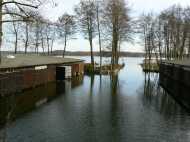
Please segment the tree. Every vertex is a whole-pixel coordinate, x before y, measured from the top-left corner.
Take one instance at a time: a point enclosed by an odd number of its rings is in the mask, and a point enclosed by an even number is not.
[[[44,54],[45,52],[45,48],[47,48],[47,52],[48,56],[50,53],[50,49],[52,54],[52,50],[55,38],[56,38],[56,23],[54,23],[52,22],[40,15],[39,14],[36,18],[35,16],[35,23],[33,23],[34,25],[35,45],[35,49],[38,49],[41,44],[41,47]]]
[[[39,0],[28,0],[24,2],[25,1],[13,0],[0,0],[0,54],[1,52],[2,44],[3,28],[2,24],[5,23],[21,21],[28,21],[29,19],[28,15],[27,14],[24,9],[24,8],[28,7],[27,8],[37,9],[38,7],[41,3],[41,1]],[[13,15],[17,17],[17,19],[13,19],[15,20],[8,18],[3,18],[8,16],[12,15]],[[14,11],[9,11],[12,7],[14,7],[18,9],[19,13]],[[0,55],[0,63],[1,61],[1,53]],[[5,6],[7,7],[5,10]],[[8,11],[7,10],[8,8]]]
[[[112,47],[112,61],[111,59],[112,65],[118,64],[119,58],[119,48],[121,43],[125,41],[129,41],[129,39],[133,39],[131,37],[131,31],[132,33],[131,26],[131,19],[129,15],[129,11],[130,11],[128,6],[125,2],[124,0],[108,0],[106,4],[105,3],[104,18],[104,25],[106,32],[107,35],[111,35],[111,39],[110,39]]]
[[[58,28],[59,38],[64,38],[64,43],[63,58],[65,55],[67,45],[67,41],[68,41],[70,37],[74,35],[76,31],[76,24],[74,18],[74,16],[70,15],[66,13],[62,15],[58,20]]]
[[[188,34],[187,39],[188,37],[187,45],[186,43],[188,54],[187,52],[189,58],[190,56],[190,7],[187,7],[185,10],[185,18],[188,24]]]
[[[154,40],[155,42],[155,21],[154,17],[152,13],[148,13],[150,14],[144,14],[140,17],[139,22],[139,31],[141,35],[140,34],[140,38],[143,40],[145,51],[145,64],[147,64],[147,60],[149,61],[148,63],[150,64],[150,61],[152,57],[152,55],[155,45]]]
[[[94,63],[93,46],[93,38],[94,38],[96,34],[95,29],[96,31],[96,6],[94,1],[92,0],[83,0],[76,6],[75,11],[76,15],[78,19],[78,22],[80,26],[81,31],[83,32],[86,39],[88,39],[90,46],[91,58],[91,62],[92,68],[94,71]]]
[[[41,16],[37,16],[38,18],[34,23],[34,27],[35,27],[34,31],[35,35],[34,38],[35,36],[35,53],[37,53],[38,54],[40,42],[40,35],[41,29],[43,18]]]
[[[102,47],[101,34],[100,25],[101,21],[100,17],[101,19],[100,15],[100,11],[102,14],[103,9],[100,8],[100,4],[103,2],[97,1],[96,2],[96,14],[97,20],[96,18],[97,22],[98,35],[99,45],[100,59],[100,74],[102,70]]]
[[[169,60],[176,59],[183,59],[186,55],[190,53],[189,47],[190,43],[190,12],[189,7],[185,8],[184,8],[179,5],[173,5],[173,6],[167,9],[162,11],[161,13],[157,15],[147,14],[140,17],[140,23],[139,25],[141,30],[140,31],[145,46],[145,50],[146,54],[145,59],[148,57],[150,60],[150,56],[154,53],[158,59],[158,57],[160,57],[161,61],[163,57]]]
[[[17,54],[18,48],[19,40],[20,36],[19,38],[20,35],[19,32],[21,27],[20,24],[20,22],[13,22],[6,25],[8,28],[8,26],[12,28],[10,28],[11,32],[11,38],[8,39],[11,40],[12,39],[13,40],[12,37],[13,38],[15,38],[14,39],[15,40],[10,43],[13,43],[14,49],[14,53]],[[14,17],[13,15],[13,19],[16,19]],[[7,32],[6,34],[8,34]]]
[[[25,22],[25,38],[24,43],[25,41],[25,47],[24,45],[25,49],[25,55],[27,52],[28,47],[29,33],[29,23],[27,22]]]
[[[18,45],[18,36],[19,24],[18,24],[15,22],[13,22],[13,26],[15,37],[15,44],[14,42],[15,48],[15,52],[14,50],[15,54],[17,53]]]
[[[25,55],[28,51],[28,48],[30,43],[32,43],[32,41],[35,37],[36,36],[35,34],[33,35],[31,34],[36,33],[32,31],[37,20],[36,19],[38,18],[36,18],[38,15],[39,14],[35,11],[31,9],[25,9],[25,13],[26,13],[28,17],[27,19],[29,20],[21,21],[22,23],[22,28],[24,32],[23,31],[22,37],[24,44],[24,49]],[[19,21],[14,21],[17,22]]]
[[[13,20],[12,24],[13,30],[12,32],[15,38],[14,45],[14,49],[15,55],[17,53],[18,43],[19,33],[20,23],[18,22],[13,21],[17,18],[16,17],[15,15],[11,15],[11,17]],[[10,8],[9,10],[7,6],[5,6],[5,9],[7,13],[10,13],[11,10],[13,12],[16,13],[16,9],[13,9],[13,7],[10,11]]]
[[[163,34],[164,48],[165,48],[164,53],[166,58],[170,60],[171,59],[182,59],[185,53],[186,49],[187,49],[186,44],[188,41],[189,25],[189,21],[190,21],[187,17],[188,13],[188,11],[186,11],[186,8],[183,8],[179,5],[175,5],[163,11],[162,12],[159,16],[162,21],[163,30]]]

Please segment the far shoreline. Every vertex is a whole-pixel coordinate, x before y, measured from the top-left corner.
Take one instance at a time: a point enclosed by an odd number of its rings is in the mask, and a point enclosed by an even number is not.
[[[67,51],[65,54],[65,56],[91,56],[90,53],[91,52],[85,51]],[[145,55],[145,53],[139,52],[120,52],[120,57],[144,57]],[[55,50],[57,51],[52,51],[52,53],[50,52],[49,56],[62,56],[63,51],[59,50]],[[6,56],[7,55],[13,55],[16,53],[9,51],[2,51],[2,55]],[[107,51],[103,51],[105,52],[102,52],[102,56],[105,57],[111,57],[111,52]],[[94,52],[95,53],[93,53],[95,57],[100,56],[100,52]],[[18,51],[17,54],[26,54],[23,51]],[[39,52],[39,55],[48,55],[47,53]],[[29,52],[27,54],[37,54],[34,52]]]

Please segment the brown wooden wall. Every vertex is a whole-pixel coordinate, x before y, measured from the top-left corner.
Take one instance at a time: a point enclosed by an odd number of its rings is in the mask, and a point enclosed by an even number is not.
[[[57,81],[56,80],[56,70],[54,66],[50,66],[46,69],[42,70],[36,70],[32,69],[24,70],[18,72],[6,73],[0,74],[0,91],[1,95],[11,94],[12,93],[19,92],[26,89],[34,88],[40,85],[45,84],[49,82]]]
[[[84,73],[84,63],[80,63],[76,64],[72,64],[72,76],[83,75]]]

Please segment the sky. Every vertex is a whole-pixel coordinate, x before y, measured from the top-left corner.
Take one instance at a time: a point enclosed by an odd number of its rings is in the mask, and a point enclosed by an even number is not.
[[[137,16],[142,13],[145,12],[151,12],[149,11],[157,12],[162,11],[162,10],[167,8],[174,4],[181,4],[179,5],[185,6],[189,5],[190,7],[190,0],[126,0],[126,4],[127,2],[130,7],[131,7],[132,11],[132,15]],[[57,5],[56,7],[51,4],[52,5],[47,5],[43,8],[40,10],[44,11],[42,13],[52,20],[54,21],[55,20],[61,15],[65,12],[72,14],[73,14],[73,10],[74,6],[78,4],[81,1],[79,0],[54,0],[54,1]]]
[[[175,4],[179,4],[186,7],[186,6],[190,6],[190,0],[126,0],[126,1],[131,9],[131,13],[132,17],[138,17],[140,14],[150,12],[158,13],[163,10]],[[75,5],[76,5],[81,1],[79,0],[49,0],[54,2],[58,6],[55,6],[51,3],[47,4],[39,9],[39,10],[42,14],[44,16],[52,21],[56,21],[58,18],[60,16],[66,12],[70,14],[74,14],[74,12],[73,10]],[[72,40],[69,41],[68,44],[67,50],[72,51],[89,51],[89,44],[87,40],[84,40],[80,35],[79,37],[77,36],[78,39]],[[123,51],[136,52],[143,52],[143,47],[135,41],[134,44],[125,43],[122,45],[122,49]],[[63,49],[63,43],[61,42],[56,42],[55,45],[55,49],[60,50],[58,49]],[[98,41],[96,38],[93,44],[95,52],[96,51],[98,51]]]

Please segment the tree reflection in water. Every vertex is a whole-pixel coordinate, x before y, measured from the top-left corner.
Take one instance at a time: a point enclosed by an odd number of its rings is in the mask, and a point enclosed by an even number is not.
[[[101,75],[98,76],[94,75],[90,75],[89,78],[90,78],[90,82],[89,87],[90,85],[89,94],[92,95],[93,95],[93,92],[95,91],[99,93],[100,94],[104,93],[105,90],[102,89],[105,89],[104,87],[105,83],[104,85],[105,81],[104,83],[103,80],[106,81],[107,84],[109,82],[110,83],[109,90],[110,88],[111,94],[111,95],[115,95],[119,92],[116,91],[118,91],[119,83],[118,75],[103,76]],[[95,81],[99,81],[98,84],[99,88],[95,88],[97,89],[95,90],[94,91],[94,87],[97,85]],[[107,76],[110,80],[108,81],[107,78]],[[99,76],[99,80],[98,78]],[[106,80],[104,80],[105,78]],[[107,87],[106,90],[107,89],[108,89]]]
[[[93,95],[94,82],[94,75],[91,75],[90,78],[90,90],[89,94],[92,95]]]
[[[6,140],[7,136],[7,128],[10,122],[13,117],[16,106],[15,99],[15,95],[11,95],[7,97],[4,97],[0,98],[0,142],[4,142],[8,141]],[[2,130],[1,127],[1,126],[3,126]]]
[[[181,107],[172,96],[167,93],[159,84],[159,74],[149,73],[145,73],[145,77],[143,89],[143,104],[148,107],[153,107],[159,112],[163,114],[168,117],[172,117],[171,113],[173,114],[182,113],[180,114],[184,113],[185,110],[181,108]],[[141,90],[140,88],[139,90]]]
[[[111,91],[112,95],[117,95],[118,91],[117,93],[118,90],[119,84],[118,78],[118,75],[113,75],[115,74],[111,75],[110,76],[110,83]]]

